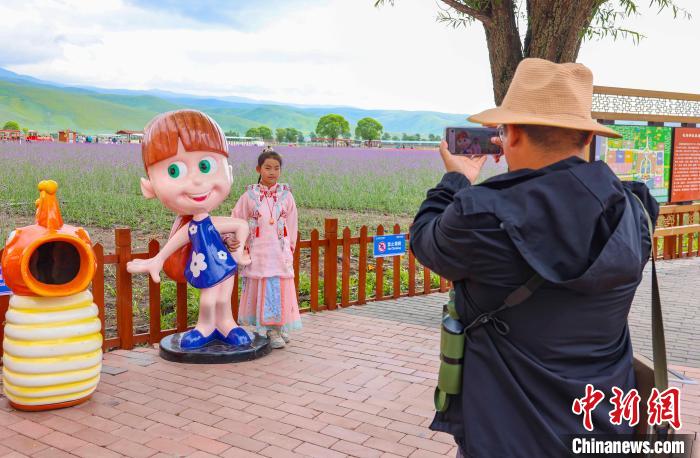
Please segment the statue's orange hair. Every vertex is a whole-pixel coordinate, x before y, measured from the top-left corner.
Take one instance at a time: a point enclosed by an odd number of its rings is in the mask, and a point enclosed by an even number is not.
[[[146,168],[160,161],[176,155],[178,147],[178,140],[182,142],[185,151],[204,151],[218,153],[228,157],[228,149],[225,136],[220,126],[206,114],[195,110],[179,110],[160,114],[150,121],[145,128],[142,146],[142,153],[143,163]]]

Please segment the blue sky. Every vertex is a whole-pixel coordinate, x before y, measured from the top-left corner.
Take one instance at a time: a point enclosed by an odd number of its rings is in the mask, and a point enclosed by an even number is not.
[[[184,19],[199,21],[204,24],[221,27],[231,27],[241,30],[249,30],[266,22],[272,18],[298,9],[315,2],[311,0],[260,0],[256,1],[246,0],[198,0],[194,1],[172,0],[128,0],[124,3],[157,13],[174,13]]]
[[[483,29],[479,24],[458,31],[436,22],[437,3],[424,0],[397,0],[395,7],[375,8],[372,0],[5,0],[0,3],[0,43],[12,44],[0,48],[0,67],[46,80],[68,84],[130,89],[159,89],[208,96],[238,96],[298,104],[355,106],[359,107],[471,113],[492,106],[491,76]],[[596,84],[684,92],[700,92],[700,64],[687,47],[700,42],[700,7],[692,0],[676,0],[696,14],[694,20],[673,20],[669,13],[659,16],[642,7],[642,15],[624,24],[648,36],[637,46],[625,40],[584,43],[578,59],[593,70]]]

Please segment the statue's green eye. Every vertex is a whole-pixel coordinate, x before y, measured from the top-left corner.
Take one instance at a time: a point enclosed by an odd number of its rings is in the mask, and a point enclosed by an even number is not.
[[[211,156],[206,156],[200,160],[198,164],[199,171],[203,174],[209,174],[215,172],[217,169],[217,163],[215,159]]]
[[[199,162],[199,168],[202,173],[206,174],[210,172],[212,168],[211,163],[207,160],[203,160]]]
[[[183,177],[187,174],[187,169],[186,165],[182,162],[177,161],[169,165],[167,170],[168,174],[171,178],[176,179]]]

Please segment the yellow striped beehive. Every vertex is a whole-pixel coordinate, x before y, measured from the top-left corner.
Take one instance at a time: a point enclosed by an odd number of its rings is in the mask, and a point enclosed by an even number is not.
[[[75,404],[89,397],[95,389],[100,378],[102,351],[101,323],[98,317],[98,308],[93,302],[91,292],[85,291],[80,293],[64,297],[40,297],[12,296],[6,317],[5,334],[3,343],[4,353],[3,385],[4,393],[14,406],[26,410],[38,410],[42,406],[52,408]]]

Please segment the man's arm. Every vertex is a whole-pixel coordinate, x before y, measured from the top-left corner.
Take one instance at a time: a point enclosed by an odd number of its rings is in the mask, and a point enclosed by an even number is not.
[[[410,229],[410,246],[417,259],[426,267],[453,282],[466,278],[469,272],[475,246],[473,230],[484,224],[498,224],[493,215],[463,215],[461,199],[455,200],[455,194],[462,190],[468,190],[471,186],[470,182],[463,174],[452,172],[445,174],[441,182],[434,188],[428,191],[426,199],[421,206]]]

